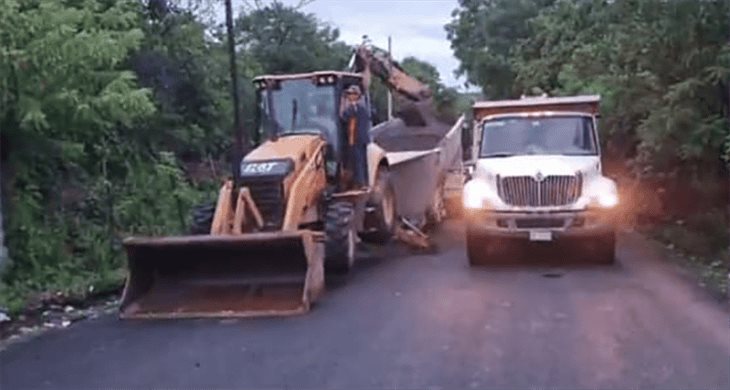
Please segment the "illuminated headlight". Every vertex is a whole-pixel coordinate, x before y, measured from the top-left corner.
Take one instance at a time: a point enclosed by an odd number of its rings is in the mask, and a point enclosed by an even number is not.
[[[324,77],[319,77],[319,80],[318,80],[320,84],[325,84],[326,82],[326,78]]]
[[[489,188],[485,183],[479,180],[471,180],[465,184],[463,194],[463,203],[465,208],[470,209],[477,209],[485,207],[488,200]]]
[[[598,205],[604,208],[612,208],[618,205],[619,201],[617,194],[608,192],[610,193],[599,194],[596,198]]]
[[[329,82],[327,83],[333,84],[335,80],[334,76],[329,76],[327,81]]]
[[[591,185],[588,191],[589,197],[585,198],[586,205],[590,207],[608,209],[616,207],[619,203],[618,192],[615,183],[604,178],[599,179]]]

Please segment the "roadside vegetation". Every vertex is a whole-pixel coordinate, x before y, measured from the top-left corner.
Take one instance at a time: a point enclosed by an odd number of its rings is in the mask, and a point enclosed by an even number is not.
[[[59,301],[84,299],[88,295],[118,290],[124,277],[122,239],[130,234],[163,235],[188,232],[190,207],[200,202],[213,199],[221,182],[229,173],[229,148],[233,137],[228,58],[222,21],[212,18],[220,1],[191,0],[2,0],[0,8],[0,110],[3,217],[9,256],[0,280],[0,311],[17,312]],[[298,8],[275,2],[255,1],[236,11],[235,26],[244,128],[253,131],[255,99],[250,79],[261,73],[300,72],[329,69],[343,70],[353,49],[339,39],[339,31]],[[441,84],[435,67],[414,57],[403,62],[434,88],[444,117],[458,114],[455,104],[460,97],[456,91]],[[386,103],[384,93],[377,97],[379,118],[384,119]]]
[[[730,201],[728,167],[730,149],[730,1],[598,0],[461,0],[447,28],[453,51],[462,64],[459,70],[470,82],[480,87],[488,98],[504,98],[545,93],[553,95],[598,94],[602,96],[601,132],[607,157],[606,168],[625,190],[624,203],[639,227],[683,254],[713,280],[721,281],[719,288],[727,290]]]

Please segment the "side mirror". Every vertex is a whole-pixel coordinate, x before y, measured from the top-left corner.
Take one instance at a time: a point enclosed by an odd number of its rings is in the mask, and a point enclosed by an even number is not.
[[[470,120],[466,120],[462,123],[461,132],[462,150],[463,160],[470,161],[472,157],[471,155],[473,143],[473,122]]]

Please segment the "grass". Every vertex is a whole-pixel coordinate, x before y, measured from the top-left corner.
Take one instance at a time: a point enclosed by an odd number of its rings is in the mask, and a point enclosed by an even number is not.
[[[701,285],[722,296],[728,296],[728,274],[730,263],[730,237],[728,233],[728,224],[722,210],[719,209],[693,215],[685,220],[677,220],[670,224],[658,225],[649,229],[649,234],[679,255],[681,265],[690,270],[697,276]]]
[[[186,232],[190,223],[190,208],[216,193],[204,185],[192,185],[170,153],[160,153],[160,159],[150,162],[134,162],[125,176],[112,182],[102,178],[88,181],[84,198],[73,207],[49,209],[45,194],[34,187],[17,189],[13,202],[13,207],[7,215],[7,240],[10,262],[0,276],[0,309],[12,315],[40,309],[46,305],[79,302],[91,297],[120,290],[125,274],[125,254],[121,244],[123,238],[131,235],[150,236],[180,235]]]

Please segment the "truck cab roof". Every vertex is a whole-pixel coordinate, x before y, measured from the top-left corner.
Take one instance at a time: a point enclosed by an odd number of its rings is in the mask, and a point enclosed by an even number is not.
[[[361,79],[362,75],[358,73],[347,72],[341,71],[317,71],[313,72],[292,74],[275,74],[261,75],[254,78],[253,81],[255,82],[267,80],[289,80],[310,78],[325,77],[332,76],[335,78],[348,77]]]
[[[600,95],[584,95],[582,96],[560,97],[527,97],[520,99],[492,101],[483,101],[474,103],[472,107],[475,119],[479,121],[488,117],[516,115],[555,115],[560,114],[564,115],[569,114],[588,115],[595,116],[599,115],[599,109]]]

